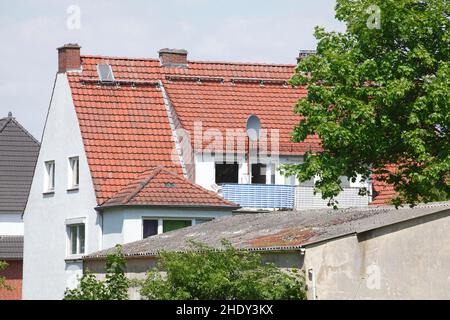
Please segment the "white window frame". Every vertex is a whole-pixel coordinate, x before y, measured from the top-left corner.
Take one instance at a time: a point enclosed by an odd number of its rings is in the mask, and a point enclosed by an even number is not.
[[[80,161],[78,156],[73,156],[75,157],[70,157],[68,162],[69,162],[68,183],[68,189],[71,190],[77,190],[79,189],[80,177],[80,171],[79,164],[80,166]]]
[[[83,219],[79,221],[75,221],[71,222],[68,224],[66,224],[67,240],[67,251],[66,256],[71,259],[78,258],[80,258],[86,253],[87,235],[86,225]],[[77,228],[76,249],[76,253],[71,252],[73,248],[72,245],[72,228],[73,228],[75,227]],[[80,243],[81,245],[80,231],[80,227],[84,227],[84,248],[83,252],[81,252],[81,248]]]
[[[44,178],[44,193],[53,193],[55,190],[55,169],[56,165],[54,160],[44,161],[44,173],[45,171]]]
[[[197,220],[204,221],[202,220],[207,220],[211,219],[211,221],[215,219],[214,217],[199,217],[195,218],[187,217],[163,217],[165,218],[157,217],[144,217],[142,218],[141,229],[141,238],[144,239],[144,221],[152,220],[154,221],[158,221],[157,235],[163,234],[164,232],[163,231],[164,221],[174,220],[177,221],[191,221],[191,226],[193,226],[197,225]]]

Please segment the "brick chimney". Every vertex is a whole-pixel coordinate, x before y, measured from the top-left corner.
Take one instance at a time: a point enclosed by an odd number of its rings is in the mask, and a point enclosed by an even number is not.
[[[81,66],[81,62],[80,51],[81,47],[77,44],[66,44],[58,49],[58,73],[64,73],[71,70],[80,70]]]
[[[187,62],[188,51],[183,49],[171,49],[165,48],[158,51],[161,64],[163,66],[187,67],[188,61]]]

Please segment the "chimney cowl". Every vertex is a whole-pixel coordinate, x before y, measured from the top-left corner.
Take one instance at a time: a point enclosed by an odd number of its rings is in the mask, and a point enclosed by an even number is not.
[[[81,47],[77,44],[66,44],[63,46],[58,48],[58,73],[64,73],[68,71],[75,70],[81,70],[81,58],[80,53]]]
[[[183,67],[186,67],[188,63],[187,59],[188,53],[188,51],[183,49],[173,49],[165,48],[158,51],[159,56],[160,60],[162,66]]]

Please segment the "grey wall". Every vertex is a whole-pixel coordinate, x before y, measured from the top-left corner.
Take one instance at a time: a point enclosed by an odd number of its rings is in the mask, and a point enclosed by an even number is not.
[[[306,248],[305,269],[314,271],[316,278],[316,290],[318,299],[450,299],[450,210],[423,217],[351,236]],[[312,288],[312,281],[308,278],[308,285]]]

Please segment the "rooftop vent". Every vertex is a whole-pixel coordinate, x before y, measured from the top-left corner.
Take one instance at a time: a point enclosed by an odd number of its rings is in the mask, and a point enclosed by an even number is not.
[[[176,186],[176,184],[174,183],[166,183],[164,184],[166,188],[175,188]]]
[[[97,71],[101,82],[110,83],[114,82],[115,80],[113,72],[111,65],[107,64],[98,64],[97,67]]]

